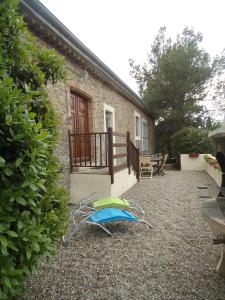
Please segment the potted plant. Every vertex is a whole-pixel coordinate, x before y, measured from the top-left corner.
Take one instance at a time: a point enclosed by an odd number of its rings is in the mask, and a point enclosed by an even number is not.
[[[198,158],[200,153],[211,153],[213,149],[213,145],[211,140],[208,137],[208,133],[207,131],[200,128],[192,127],[184,127],[184,128],[175,133],[172,138],[172,141],[175,152],[180,153],[187,154],[192,158]]]
[[[190,146],[189,155],[189,157],[194,158],[200,157],[199,156],[199,151],[200,153],[198,145],[193,145],[195,146]]]
[[[189,155],[189,157],[194,158],[195,158],[199,157],[199,153],[197,152],[190,152]]]

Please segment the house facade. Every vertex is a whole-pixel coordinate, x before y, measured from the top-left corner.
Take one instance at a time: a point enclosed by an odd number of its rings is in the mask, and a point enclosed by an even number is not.
[[[64,56],[68,73],[67,79],[54,85],[48,85],[47,88],[49,97],[61,121],[59,146],[57,150],[57,154],[62,164],[62,179],[63,185],[73,189],[78,190],[81,185],[78,197],[82,195],[82,189],[87,191],[87,186],[94,185],[90,180],[96,180],[94,175],[111,175],[110,184],[117,184],[112,173],[121,171],[126,172],[121,178],[116,179],[120,181],[128,180],[138,163],[137,152],[153,153],[154,127],[154,117],[142,101],[140,97],[136,94],[110,69],[93,53],[86,47],[49,11],[37,0],[20,0],[20,10],[29,29],[37,38],[41,47],[55,48],[57,52]],[[131,180],[127,187],[120,188],[118,192],[106,190],[103,194],[112,193],[119,195],[137,181]],[[99,183],[104,179],[98,179]]]

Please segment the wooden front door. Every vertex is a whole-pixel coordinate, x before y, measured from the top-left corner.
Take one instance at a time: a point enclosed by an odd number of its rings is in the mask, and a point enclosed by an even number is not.
[[[89,136],[85,134],[89,133],[88,114],[88,100],[87,100],[81,96],[75,93],[71,93],[70,97],[71,101],[71,115],[72,129],[71,133],[74,134],[78,134],[80,135],[75,136],[73,140],[73,152],[72,150],[73,159],[78,160],[87,159],[90,155],[90,147]]]

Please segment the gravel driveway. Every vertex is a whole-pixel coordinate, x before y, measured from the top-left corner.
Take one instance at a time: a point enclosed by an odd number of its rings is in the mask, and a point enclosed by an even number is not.
[[[201,217],[200,210],[201,202],[205,200],[198,196],[206,193],[211,196],[217,196],[217,188],[214,182],[203,172],[188,171],[184,172],[178,171],[169,171],[166,176],[154,176],[152,180],[148,179],[143,179],[125,194],[124,198],[137,200],[144,209],[146,214],[145,219],[154,225],[154,229],[148,229],[145,225],[130,223],[113,224],[111,229],[114,233],[112,238],[107,237],[105,233],[95,227],[89,226],[83,227],[67,248],[62,247],[58,250],[57,255],[47,262],[43,261],[27,284],[27,292],[24,299],[47,300],[55,299],[82,300],[137,300],[172,299],[209,299],[213,300],[220,299],[225,299],[225,279],[217,275],[215,268],[220,255],[220,246],[213,246],[211,230]],[[208,185],[208,190],[197,190],[198,185]]]

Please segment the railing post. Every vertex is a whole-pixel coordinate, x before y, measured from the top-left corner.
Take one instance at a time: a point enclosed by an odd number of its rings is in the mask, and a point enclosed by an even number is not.
[[[140,172],[140,168],[139,163],[140,165],[139,160],[139,150],[137,147],[136,156],[137,154],[136,162],[137,160],[136,171],[137,169],[136,177],[139,182]]]
[[[127,164],[129,175],[131,173],[130,164],[130,133],[131,132],[127,131]]]
[[[69,144],[69,148],[70,162],[70,173],[72,173],[73,166],[72,165],[72,154],[71,143],[71,139],[70,130],[68,130],[68,134]]]
[[[109,172],[111,176],[111,184],[115,183],[114,182],[114,175],[113,158],[113,135],[112,128],[109,127],[108,130],[108,152],[109,168]]]

